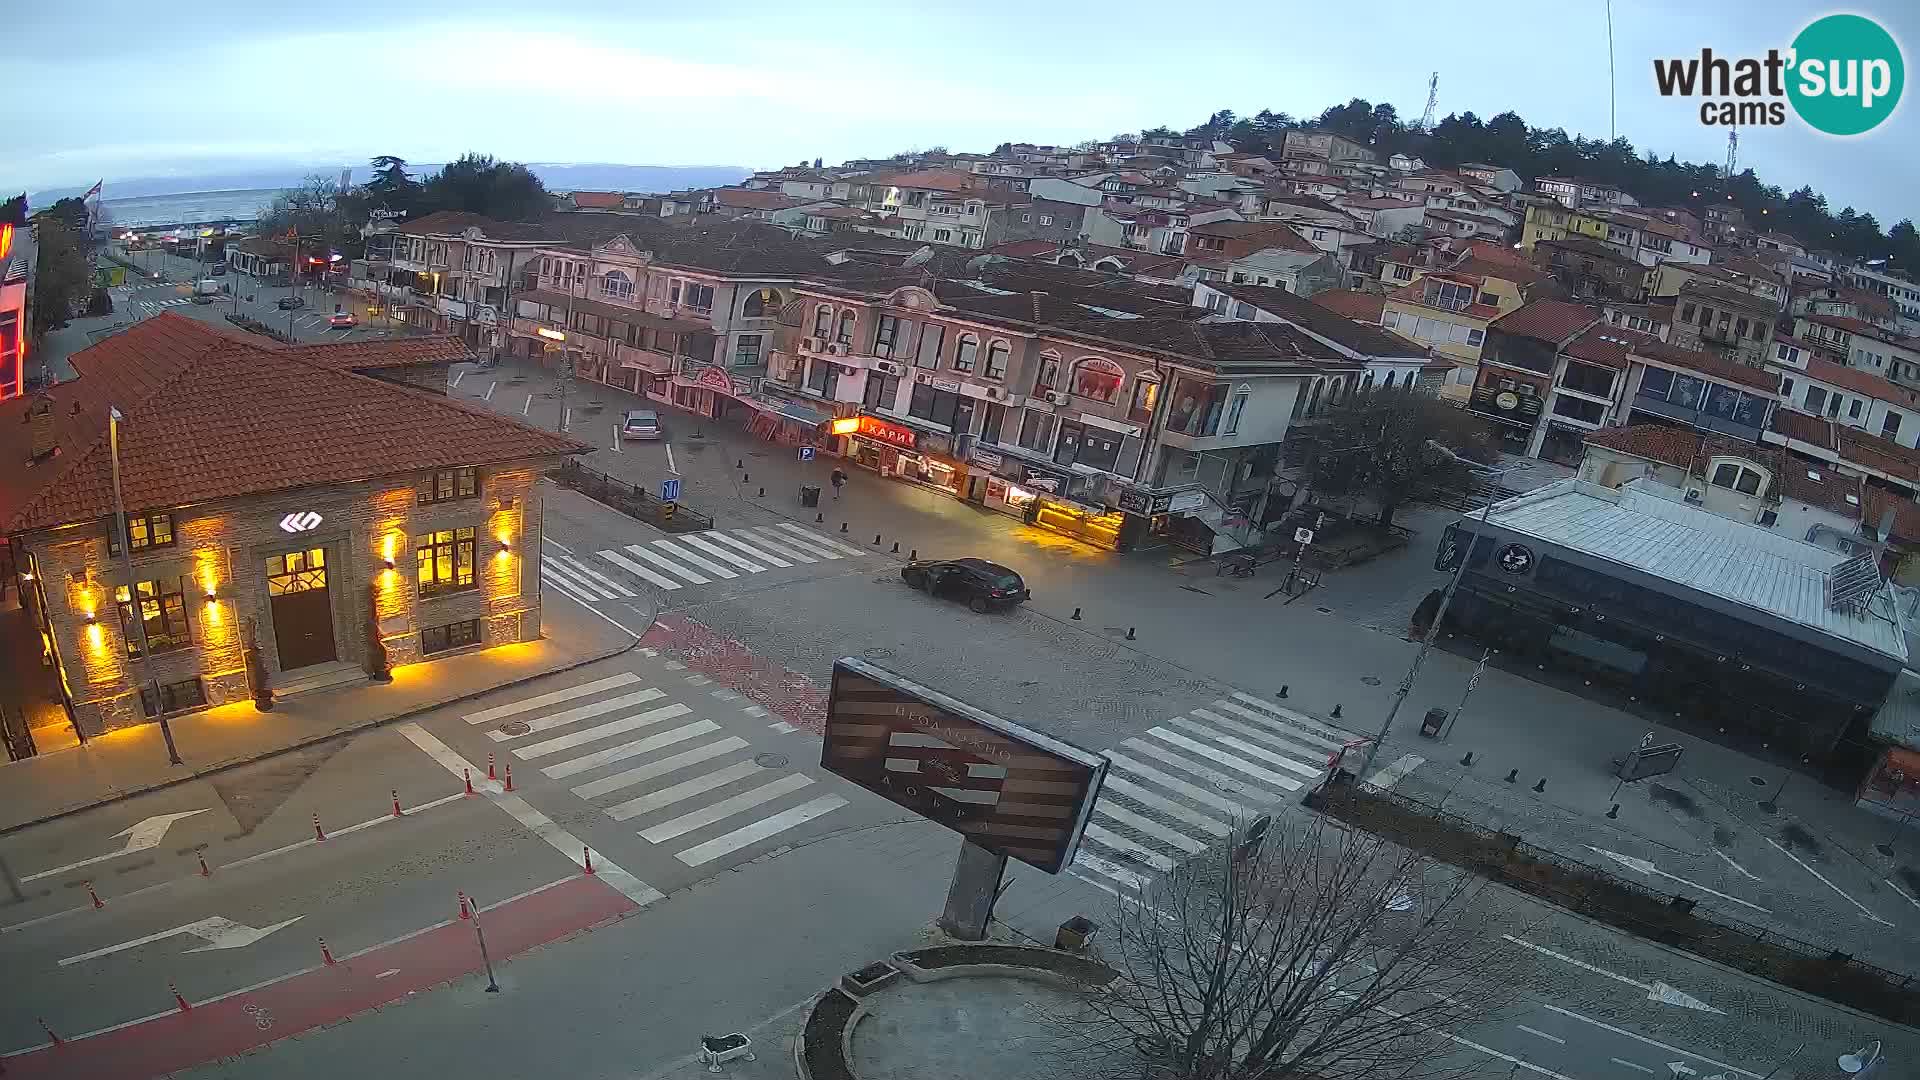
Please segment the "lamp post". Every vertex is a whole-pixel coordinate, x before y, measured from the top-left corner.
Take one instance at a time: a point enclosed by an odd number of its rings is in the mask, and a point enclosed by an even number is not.
[[[109,406],[111,474],[115,513],[115,527],[127,575],[127,588],[139,653],[129,661],[129,676],[134,676],[139,669],[139,662],[149,657],[150,649],[145,624],[143,602],[138,592],[138,583],[131,550],[131,540],[122,492],[119,446],[119,427],[124,415],[115,407]],[[155,712],[171,764],[184,765],[173,739],[156,678],[152,687]],[[154,600],[157,605],[164,605],[157,591]],[[139,679],[131,678],[135,686],[139,687]]]
[[[1410,693],[1418,674],[1435,642],[1454,594],[1488,521],[1492,507],[1500,499],[1491,493],[1479,516],[1480,528],[1473,533],[1449,580],[1433,619],[1405,676],[1396,690],[1395,696],[1377,733],[1369,743],[1359,776],[1362,780],[1370,772],[1380,744],[1385,738],[1398,711]],[[1471,466],[1496,480],[1525,466],[1497,470],[1489,469],[1460,457],[1451,450],[1432,440],[1427,440],[1427,447],[1457,462]]]

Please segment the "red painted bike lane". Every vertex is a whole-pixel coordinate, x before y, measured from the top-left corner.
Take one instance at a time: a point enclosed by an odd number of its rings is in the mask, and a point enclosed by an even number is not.
[[[334,964],[294,974],[269,984],[99,1034],[70,1040],[3,1060],[0,1070],[9,1080],[38,1077],[87,1077],[93,1080],[141,1080],[242,1053],[348,1017],[483,969],[473,921],[450,920],[398,941],[374,947]],[[638,910],[638,905],[592,876],[580,874],[479,913],[490,956],[499,961]]]
[[[752,653],[745,645],[721,634],[680,612],[669,612],[642,636],[642,645],[658,649],[682,662],[689,670],[704,674],[726,687],[744,695],[787,723],[819,735],[824,729],[828,693],[809,678]]]

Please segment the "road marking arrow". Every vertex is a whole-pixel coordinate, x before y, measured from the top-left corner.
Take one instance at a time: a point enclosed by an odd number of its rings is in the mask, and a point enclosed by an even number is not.
[[[1735,896],[1715,890],[1662,870],[1648,860],[1588,845],[1590,850],[1638,873],[1670,879],[1707,894],[1765,913],[1771,914],[1770,910]]]
[[[263,928],[256,928],[222,917],[216,916],[60,960],[58,964],[63,967],[134,948],[171,937],[184,934],[201,938],[209,944],[187,952],[199,952],[240,948],[254,943],[304,917],[298,915]]]
[[[156,847],[175,822],[207,812],[206,808],[149,817],[118,833],[113,834],[113,838],[126,837],[125,842],[119,850],[114,851],[26,876],[19,880],[24,883],[92,865],[134,852]]]
[[[1592,965],[1572,956],[1532,943],[1512,935],[1503,935],[1504,940],[1543,955],[1562,961],[1587,971],[1625,984],[1645,992],[1649,1001],[1723,1015],[1724,1012],[1695,997],[1662,982],[1644,982]]]

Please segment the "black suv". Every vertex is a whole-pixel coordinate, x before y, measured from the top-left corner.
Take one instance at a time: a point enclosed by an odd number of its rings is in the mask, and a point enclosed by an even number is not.
[[[921,560],[909,563],[901,569],[901,577],[912,588],[967,602],[975,612],[1015,606],[1031,596],[1021,576],[1005,566],[979,559],[964,558],[950,561]]]

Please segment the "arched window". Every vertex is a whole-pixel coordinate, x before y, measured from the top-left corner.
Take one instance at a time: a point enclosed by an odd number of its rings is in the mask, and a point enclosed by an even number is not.
[[[630,300],[634,297],[635,289],[632,280],[624,273],[618,270],[610,270],[601,278],[601,293],[610,298]]]
[[[953,365],[954,371],[968,373],[974,371],[979,347],[979,338],[972,334],[962,334],[957,341]]]
[[[745,318],[766,318],[777,312],[780,302],[779,294],[775,290],[763,288],[750,292],[742,303],[741,316]]]
[[[1059,353],[1050,349],[1040,354],[1035,383],[1035,392],[1040,393],[1058,388],[1062,359]]]
[[[1370,370],[1365,373],[1362,385],[1362,390],[1371,390],[1375,381],[1375,373]]]
[[[1005,340],[995,339],[990,343],[987,353],[984,372],[985,377],[993,379],[1004,379],[1007,373],[1008,362],[1010,355],[1010,346]]]
[[[854,311],[850,309],[840,313],[836,338],[839,343],[851,345],[854,339],[854,332],[856,316]]]
[[[1388,389],[1394,388],[1395,384],[1396,373],[1391,371],[1387,375],[1383,383],[1383,388]]]
[[[1307,405],[1306,414],[1310,417],[1316,414],[1319,409],[1323,380],[1315,380],[1312,386]]]
[[[813,325],[813,336],[824,339],[830,336],[832,331],[833,313],[832,308],[828,305],[823,304],[816,307]]]
[[[1121,387],[1125,379],[1125,371],[1119,365],[1104,359],[1093,357],[1086,357],[1076,362],[1073,369],[1070,387],[1072,394],[1104,403],[1111,403],[1118,399]]]

